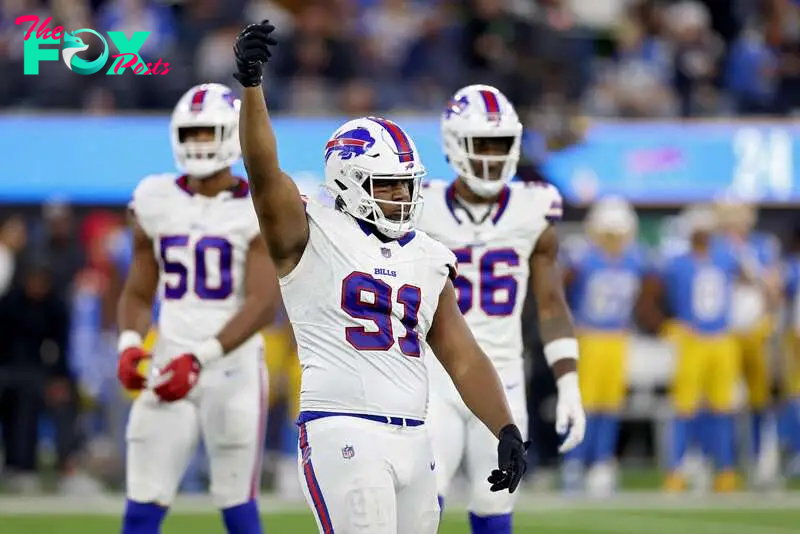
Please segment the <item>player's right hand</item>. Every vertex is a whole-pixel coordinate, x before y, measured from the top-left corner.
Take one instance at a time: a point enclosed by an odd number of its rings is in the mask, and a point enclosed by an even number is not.
[[[271,54],[270,47],[278,44],[272,34],[275,28],[267,19],[262,22],[248,25],[240,33],[236,39],[234,50],[237,71],[232,75],[243,87],[254,87],[260,85],[262,81],[262,65],[270,60]]]
[[[117,376],[120,382],[127,390],[138,391],[143,389],[146,385],[146,377],[141,374],[138,369],[139,364],[144,360],[150,359],[151,355],[146,352],[142,347],[131,347],[124,350],[120,355],[118,362]]]
[[[491,475],[487,479],[491,485],[490,490],[494,492],[508,489],[510,494],[516,490],[527,469],[527,462],[525,453],[531,442],[523,442],[521,434],[517,426],[512,423],[502,428],[499,434],[498,455],[498,469],[492,471]]]

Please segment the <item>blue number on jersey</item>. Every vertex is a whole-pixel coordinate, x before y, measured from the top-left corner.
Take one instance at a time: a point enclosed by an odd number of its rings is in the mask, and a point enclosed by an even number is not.
[[[392,287],[383,281],[363,272],[353,272],[342,281],[341,307],[349,315],[355,319],[371,321],[377,330],[368,331],[364,326],[345,327],[345,338],[355,349],[362,350],[387,351],[394,345],[394,334],[392,324]],[[397,340],[402,353],[411,357],[419,357],[421,353],[419,335],[416,330],[421,302],[421,291],[418,287],[407,284],[397,290],[396,302],[404,307],[401,322],[407,332]]]
[[[229,297],[233,292],[233,245],[223,237],[213,236],[202,237],[195,245],[194,252],[195,274],[193,291],[201,300],[223,300]],[[189,268],[181,262],[168,260],[168,250],[175,248],[184,248],[188,246],[190,236],[184,235],[174,235],[172,236],[162,236],[160,240],[160,254],[164,273],[178,276],[177,282],[165,284],[164,298],[170,300],[177,300],[183,298],[188,290],[188,278]],[[206,255],[207,250],[217,250],[219,254],[219,268],[220,278],[218,287],[210,286],[208,280],[208,269]]]
[[[517,298],[518,282],[513,275],[495,276],[495,269],[498,264],[504,264],[510,267],[517,267],[521,261],[515,250],[510,248],[487,250],[481,257],[479,261],[480,280],[478,282],[480,298],[480,307],[489,316],[507,316],[513,313]],[[473,282],[460,274],[453,282],[454,286],[458,293],[458,303],[462,314],[466,314],[473,306],[474,302]],[[452,250],[459,264],[467,264],[473,262],[473,248],[468,248]],[[506,292],[506,298],[501,300],[498,296],[498,292]]]

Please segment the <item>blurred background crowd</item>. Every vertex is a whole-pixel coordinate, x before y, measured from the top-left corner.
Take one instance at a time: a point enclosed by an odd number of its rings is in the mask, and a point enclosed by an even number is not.
[[[243,24],[268,17],[278,28],[280,47],[267,75],[269,106],[289,117],[386,113],[402,122],[404,112],[435,119],[454,89],[469,83],[494,84],[514,101],[526,126],[525,162],[520,169],[521,180],[551,180],[543,160],[582,142],[592,122],[604,119],[668,119],[720,117],[738,121],[750,116],[784,118],[800,112],[800,1],[789,0],[0,0],[0,108],[7,113],[39,114],[68,111],[80,115],[112,115],[119,112],[164,114],[190,85],[203,81],[232,84],[232,42]],[[0,199],[0,422],[4,463],[0,484],[15,491],[95,491],[120,486],[123,432],[129,398],[115,382],[115,303],[131,258],[124,204],[74,205],[59,197],[21,204]],[[670,409],[667,394],[672,372],[670,340],[653,314],[669,314],[662,301],[654,300],[634,322],[631,378],[624,406],[620,440],[610,442],[612,456],[650,481],[655,467],[669,463],[660,424]],[[58,62],[41,63],[39,76],[23,76],[23,27],[13,24],[18,15],[53,17],[50,27],[152,32],[140,52],[147,61],[163,58],[172,68],[166,76],[77,76]],[[276,458],[265,462],[267,485],[298,497],[294,461],[296,435],[292,423],[299,372],[290,331],[280,323],[266,335],[272,384],[269,446]],[[800,433],[790,426],[800,415],[785,411],[787,392],[778,377],[787,370],[784,342],[793,331],[785,321],[795,289],[781,282],[770,316],[775,318],[761,342],[770,363],[768,406],[779,406],[783,419],[775,417],[775,451],[784,443],[790,457],[800,451]],[[537,340],[534,308],[525,317],[530,364],[532,425],[536,443],[536,474],[558,465],[548,408],[554,389]],[[647,256],[664,256],[686,248],[692,230],[678,214],[680,203],[656,209],[638,206],[635,240],[641,241]],[[747,219],[745,238],[757,227],[771,232],[784,251],[770,260],[769,269],[788,273],[800,249],[792,212],[767,208]],[[587,206],[567,196],[566,223],[559,229],[572,248],[587,240]],[[186,491],[203,488],[202,462],[197,462],[185,484]],[[735,440],[744,456],[749,439]]]

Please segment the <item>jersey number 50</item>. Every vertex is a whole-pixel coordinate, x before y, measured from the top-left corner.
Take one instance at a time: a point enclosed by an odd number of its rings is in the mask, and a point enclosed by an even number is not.
[[[229,297],[233,291],[232,269],[233,261],[233,245],[223,237],[213,236],[207,236],[198,240],[194,245],[193,264],[194,278],[193,285],[194,293],[202,300],[223,300]],[[175,300],[183,298],[188,291],[190,267],[179,261],[170,260],[170,250],[186,248],[189,244],[189,236],[185,235],[173,235],[160,238],[160,255],[164,273],[176,276],[177,280],[172,283],[165,283],[164,292],[164,299]],[[209,280],[210,271],[207,256],[208,251],[217,251],[219,260],[218,273],[218,283],[212,284]]]
[[[345,327],[345,337],[349,344],[359,350],[388,351],[395,343],[392,321],[392,312],[393,300],[403,306],[402,324],[406,334],[397,340],[400,349],[403,354],[410,357],[420,357],[420,345],[419,334],[415,329],[418,323],[418,317],[421,301],[421,291],[419,287],[406,284],[398,289],[395,299],[393,299],[393,289],[389,284],[366,273],[360,272],[353,272],[342,281],[341,307],[351,318],[370,321],[374,324],[375,329],[368,330],[362,326]]]
[[[474,287],[478,285],[480,307],[488,316],[506,316],[513,313],[516,302],[518,287],[518,283],[513,275],[495,275],[495,269],[498,264],[504,264],[510,267],[515,267],[519,265],[520,259],[515,250],[510,248],[488,250],[480,257],[479,264],[480,280],[475,284],[466,277],[459,275],[453,282],[454,286],[458,293],[458,303],[462,314],[466,314],[474,306]],[[459,265],[473,263],[473,249],[469,248],[453,250]],[[500,292],[505,292],[505,299],[501,298]]]

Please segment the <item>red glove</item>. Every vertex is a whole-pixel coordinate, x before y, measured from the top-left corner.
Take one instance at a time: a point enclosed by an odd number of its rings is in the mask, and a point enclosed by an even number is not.
[[[126,389],[134,391],[142,390],[146,384],[146,377],[139,373],[138,366],[142,360],[151,359],[151,355],[145,352],[141,347],[136,346],[127,348],[121,352],[118,362],[117,376],[120,382]]]
[[[186,353],[172,360],[168,365],[161,369],[158,376],[155,380],[155,387],[153,391],[162,401],[169,402],[173,402],[184,398],[197,383],[202,367],[198,359],[194,354]]]

